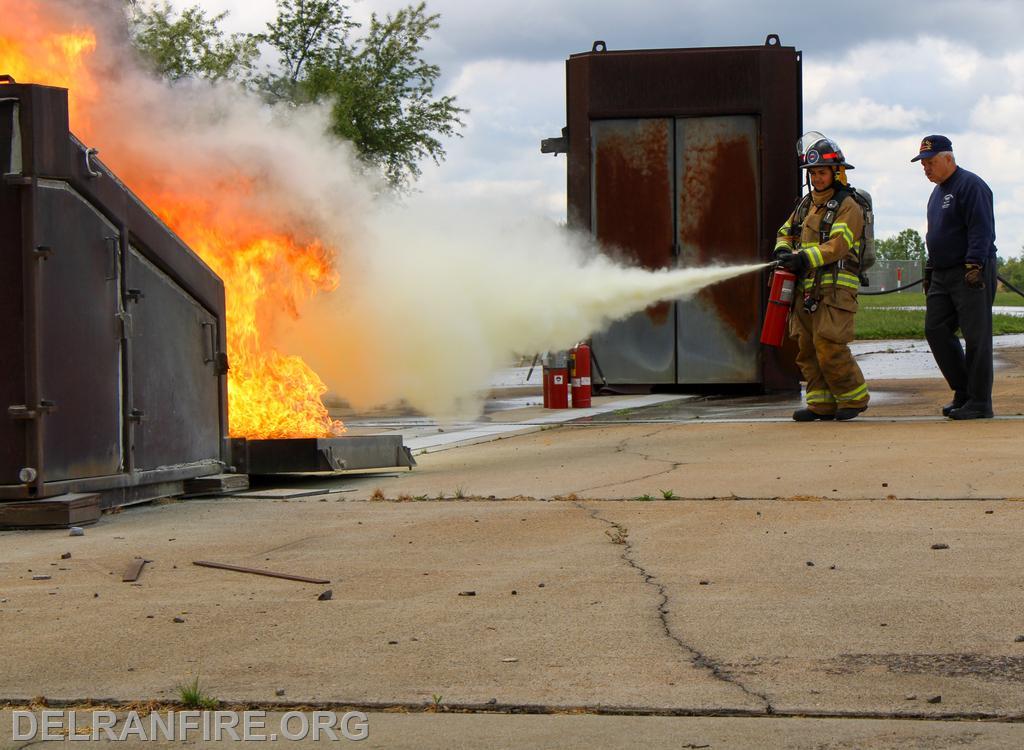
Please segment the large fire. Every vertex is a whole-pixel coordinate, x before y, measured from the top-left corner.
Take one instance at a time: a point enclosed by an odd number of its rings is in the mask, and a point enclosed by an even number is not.
[[[277,228],[248,203],[236,198],[246,193],[252,180],[225,167],[223,175],[164,180],[165,168],[148,162],[145,154],[161,145],[139,143],[130,148],[117,148],[109,141],[122,133],[94,111],[102,93],[90,64],[97,49],[97,31],[89,28],[61,28],[58,22],[39,12],[36,3],[0,0],[0,16],[17,20],[0,31],[0,74],[8,74],[20,83],[37,83],[68,88],[71,129],[84,141],[116,156],[104,159],[147,204],[223,279],[226,288],[229,371],[228,379],[230,434],[253,438],[296,437],[325,437],[345,431],[342,423],[331,419],[320,397],[328,390],[320,378],[298,357],[281,355],[266,344],[266,336],[281,316],[297,315],[300,304],[314,294],[335,288],[339,280],[334,267],[334,251],[299,230]]]

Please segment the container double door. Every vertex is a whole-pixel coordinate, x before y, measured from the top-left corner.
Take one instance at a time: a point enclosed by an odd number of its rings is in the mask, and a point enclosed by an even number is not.
[[[39,381],[41,397],[55,406],[44,418],[44,477],[47,482],[107,476],[134,469],[142,471],[220,458],[220,381],[214,366],[218,320],[136,249],[122,242],[121,232],[77,192],[61,181],[41,180],[36,195],[36,246],[48,249],[47,258],[39,262]]]
[[[758,119],[753,116],[728,116],[591,120],[591,231],[606,251],[628,263],[654,270],[754,263],[759,262],[760,192],[758,172]],[[762,303],[761,274],[752,273],[706,288],[687,299],[661,301],[636,314],[615,322],[592,338],[595,359],[607,384],[694,385],[717,384],[757,384],[761,382],[759,331]]]

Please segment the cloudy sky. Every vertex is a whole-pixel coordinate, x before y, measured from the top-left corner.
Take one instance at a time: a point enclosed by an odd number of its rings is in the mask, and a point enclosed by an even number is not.
[[[565,122],[564,61],[569,54],[589,51],[595,39],[605,40],[610,50],[762,44],[768,33],[779,33],[783,44],[803,51],[804,127],[819,130],[837,140],[857,169],[850,177],[874,195],[878,236],[889,236],[908,226],[924,231],[924,208],[931,188],[917,164],[909,164],[924,134],[941,133],[951,137],[959,164],[981,175],[995,191],[998,249],[1003,257],[1021,256],[1024,243],[1024,37],[1024,3],[1020,0],[863,1],[812,8],[806,2],[737,0],[428,0],[428,11],[441,14],[441,26],[427,46],[426,58],[443,66],[442,93],[453,94],[470,110],[462,138],[447,143],[448,159],[440,168],[426,167],[419,187],[425,191],[443,190],[450,195],[525,196],[542,214],[561,219],[565,211],[565,157],[540,156],[539,139],[558,135]],[[275,0],[175,0],[176,7],[197,2],[211,11],[230,10],[227,26],[232,30],[258,31],[274,14]],[[399,0],[357,0],[349,5],[355,19],[391,12],[410,3]]]

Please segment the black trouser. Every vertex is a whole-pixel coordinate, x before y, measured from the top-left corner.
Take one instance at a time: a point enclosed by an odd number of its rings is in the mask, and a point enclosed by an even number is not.
[[[984,266],[985,285],[983,289],[973,289],[966,286],[964,281],[965,269],[963,265],[933,271],[926,301],[925,333],[935,361],[958,401],[966,401],[966,406],[986,412],[992,412],[993,358],[992,325],[992,306],[995,294],[997,271],[994,259],[990,259]],[[962,331],[966,344],[966,354],[956,333],[958,327]]]

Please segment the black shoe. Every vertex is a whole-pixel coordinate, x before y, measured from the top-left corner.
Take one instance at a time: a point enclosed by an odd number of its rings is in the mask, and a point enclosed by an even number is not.
[[[951,412],[962,407],[966,404],[968,399],[954,396],[954,399],[949,403],[942,407],[942,415],[945,417],[949,417]]]
[[[820,414],[806,408],[797,410],[793,413],[792,417],[794,421],[803,422],[809,422],[818,420],[823,421],[831,421],[836,417],[832,414]]]
[[[866,410],[867,407],[857,408],[852,408],[848,407],[838,409],[835,415],[835,419],[839,421],[845,421],[853,419],[861,413]]]
[[[993,418],[994,415],[992,411],[985,411],[967,406],[962,407],[951,410],[947,417],[956,420],[985,419]]]

